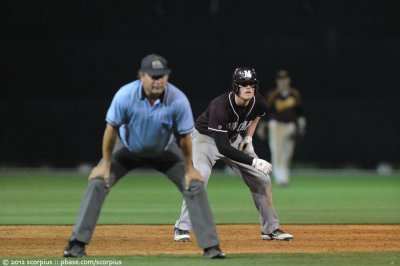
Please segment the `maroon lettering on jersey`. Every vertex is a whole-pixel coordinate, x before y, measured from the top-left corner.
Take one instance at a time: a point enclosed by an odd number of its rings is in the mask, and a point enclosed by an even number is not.
[[[195,127],[200,133],[210,135],[216,132],[224,132],[228,133],[228,138],[232,141],[242,132],[244,132],[256,118],[265,115],[267,107],[262,95],[256,94],[246,107],[240,107],[236,105],[234,92],[229,92],[215,98],[215,99],[211,101],[207,108],[196,120]]]

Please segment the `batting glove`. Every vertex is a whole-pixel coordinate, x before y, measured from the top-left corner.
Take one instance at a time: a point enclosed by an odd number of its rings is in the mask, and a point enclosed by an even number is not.
[[[264,160],[256,158],[254,158],[252,163],[252,167],[253,167],[258,170],[267,175],[268,174],[272,171],[272,165],[268,162]]]
[[[252,142],[252,137],[248,136],[247,136],[240,142],[239,146],[239,150],[248,155],[254,154],[254,148]]]

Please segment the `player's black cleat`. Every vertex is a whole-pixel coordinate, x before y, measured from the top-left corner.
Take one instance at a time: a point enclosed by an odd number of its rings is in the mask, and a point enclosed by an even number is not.
[[[273,233],[267,234],[263,232],[262,232],[261,236],[262,240],[283,240],[288,241],[293,239],[294,237],[294,236],[288,233],[286,233],[282,230],[278,228],[271,232]]]
[[[188,242],[190,239],[190,234],[188,230],[182,230],[178,228],[174,228],[174,240],[178,242]]]
[[[215,246],[207,248],[204,249],[203,258],[208,259],[225,259],[226,257],[226,256],[221,250],[218,244],[217,246]]]
[[[85,249],[85,243],[75,240],[71,241],[69,241],[69,242],[65,250],[64,249],[63,257],[70,257],[75,258],[87,256]]]

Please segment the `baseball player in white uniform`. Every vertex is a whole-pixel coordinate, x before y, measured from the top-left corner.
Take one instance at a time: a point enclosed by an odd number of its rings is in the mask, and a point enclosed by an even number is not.
[[[255,153],[252,143],[252,137],[261,116],[265,115],[267,106],[264,99],[257,91],[259,83],[254,68],[241,67],[234,70],[232,90],[219,96],[212,101],[204,112],[197,118],[192,136],[193,140],[193,165],[200,173],[206,184],[210,177],[213,166],[217,160],[222,160],[234,170],[243,180],[250,190],[261,221],[261,240],[290,240],[294,237],[279,228],[279,220],[272,203],[271,181],[268,174],[272,169],[271,164],[259,158]],[[175,224],[174,237],[175,241],[187,241],[191,238],[189,232],[191,225],[186,204],[184,200],[181,213]]]
[[[273,174],[276,184],[283,187],[288,185],[290,180],[290,166],[295,146],[296,140],[305,135],[306,121],[303,113],[303,109],[300,92],[296,89],[290,86],[291,81],[288,72],[285,70],[281,70],[277,72],[276,83],[276,88],[275,88],[266,94],[270,121],[268,123],[269,144],[271,153],[273,167]],[[263,137],[262,126],[258,130],[257,135]]]

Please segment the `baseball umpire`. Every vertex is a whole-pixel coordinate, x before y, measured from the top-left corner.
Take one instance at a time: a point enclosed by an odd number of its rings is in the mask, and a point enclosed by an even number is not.
[[[190,217],[199,247],[204,248],[204,258],[224,258],[225,254],[220,250],[216,227],[211,211],[200,173],[194,169],[192,162],[192,145],[190,133],[193,129],[194,123],[190,104],[183,92],[168,82],[170,71],[167,66],[167,61],[159,55],[152,54],[147,56],[142,60],[139,72],[139,79],[124,86],[117,92],[108,110],[106,117],[107,124],[104,134],[102,148],[103,157],[99,163],[92,171],[89,177],[89,184],[81,203],[80,210],[69,242],[64,252],[64,257],[77,257],[86,256],[85,247],[91,240],[104,200],[112,187],[131,170],[143,166],[151,167],[165,174],[177,187],[181,192],[187,205]],[[179,136],[180,149],[175,140],[174,135]]]
[[[232,91],[223,94],[211,101],[207,109],[197,118],[193,135],[193,163],[207,184],[212,168],[216,161],[220,159],[232,168],[244,181],[249,188],[260,217],[262,230],[260,239],[267,240],[291,240],[293,236],[279,229],[279,221],[272,203],[271,181],[268,175],[272,167],[267,161],[259,159],[254,150],[252,143],[252,137],[261,116],[265,115],[266,104],[262,96],[257,93],[259,82],[254,69],[247,67],[238,67],[233,74]],[[180,217],[175,224],[174,237],[175,241],[186,241],[190,239],[189,230],[195,225],[191,225],[188,213],[188,202],[184,201]],[[245,135],[244,139],[241,134]]]
[[[286,70],[281,70],[277,72],[276,81],[276,88],[268,92],[266,96],[270,119],[268,123],[268,133],[273,169],[273,174],[275,181],[278,186],[288,186],[290,179],[290,166],[295,146],[296,141],[305,135],[306,121],[304,114],[300,91],[290,86],[291,80],[289,74]]]

